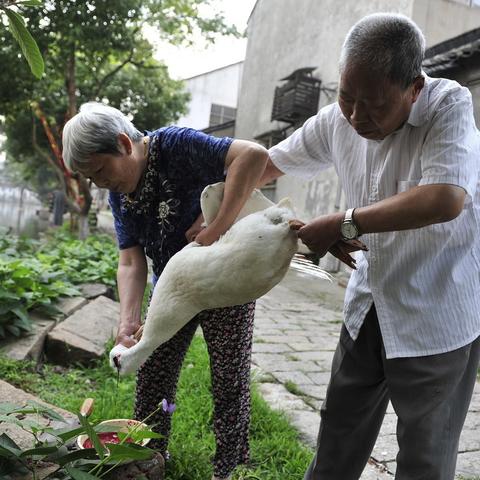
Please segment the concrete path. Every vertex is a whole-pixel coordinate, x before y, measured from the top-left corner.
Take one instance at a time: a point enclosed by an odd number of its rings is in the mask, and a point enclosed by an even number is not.
[[[253,362],[258,368],[257,374],[261,393],[272,407],[286,411],[292,422],[299,430],[304,440],[310,445],[315,445],[319,422],[319,410],[324,398],[329,379],[332,360],[342,323],[342,308],[345,289],[336,282],[331,283],[291,271],[281,284],[257,302]],[[457,473],[461,479],[480,479],[480,383],[477,382],[474,394],[460,442]],[[362,475],[361,480],[385,479],[394,480],[395,460],[398,448],[395,436],[396,416],[390,405],[370,461]]]

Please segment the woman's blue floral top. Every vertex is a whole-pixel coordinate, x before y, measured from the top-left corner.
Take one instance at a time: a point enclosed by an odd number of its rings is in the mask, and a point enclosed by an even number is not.
[[[109,202],[112,210],[119,249],[125,249],[138,245],[142,246],[147,256],[152,259],[154,273],[157,278],[170,258],[187,244],[185,234],[200,214],[200,194],[206,185],[225,180],[225,157],[233,140],[229,138],[216,138],[192,129],[171,126],[145,133],[150,136],[148,162],[143,182],[132,196],[110,191]]]

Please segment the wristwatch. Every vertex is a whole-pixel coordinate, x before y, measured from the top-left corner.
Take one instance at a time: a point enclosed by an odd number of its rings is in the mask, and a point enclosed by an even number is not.
[[[342,239],[347,241],[349,240],[353,240],[359,237],[359,230],[353,219],[353,215],[355,208],[351,208],[346,211],[345,216],[342,223],[340,228]]]

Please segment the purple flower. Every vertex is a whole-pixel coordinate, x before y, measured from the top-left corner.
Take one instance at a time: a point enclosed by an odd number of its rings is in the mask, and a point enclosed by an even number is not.
[[[161,403],[163,411],[166,413],[171,414],[175,411],[176,407],[177,406],[173,403],[170,403],[164,398]]]

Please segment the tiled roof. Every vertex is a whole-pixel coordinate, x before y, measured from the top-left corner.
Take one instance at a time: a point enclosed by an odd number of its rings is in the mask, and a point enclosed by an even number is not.
[[[480,27],[438,44],[426,50],[425,55],[425,59],[423,63],[423,68],[427,74],[432,75],[449,70],[455,69],[461,64],[462,60],[478,55],[480,60]]]

